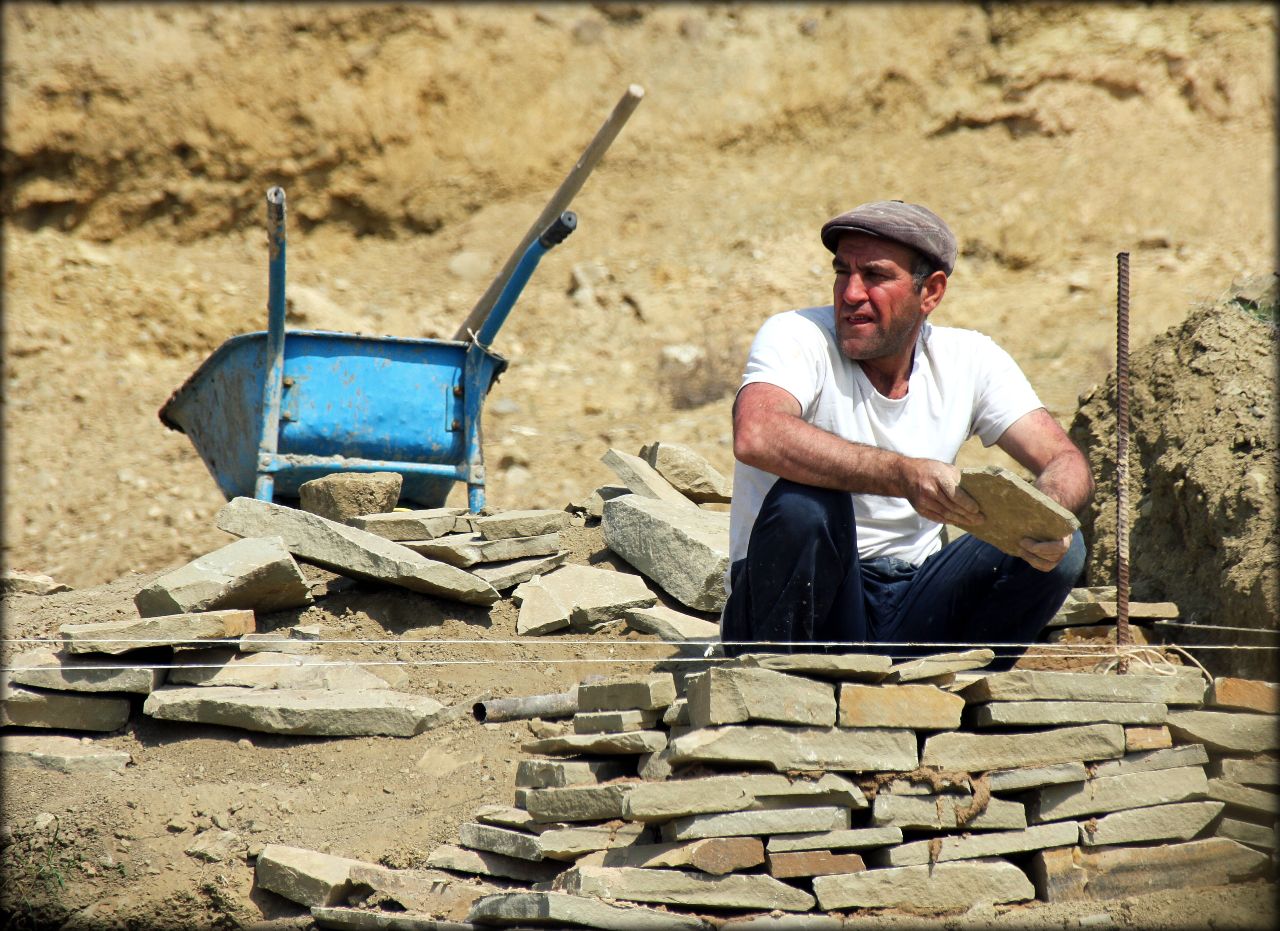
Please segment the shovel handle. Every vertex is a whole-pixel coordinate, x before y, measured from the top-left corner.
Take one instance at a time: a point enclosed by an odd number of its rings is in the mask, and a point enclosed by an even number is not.
[[[633,83],[627,89],[550,200],[511,254],[500,272],[477,302],[454,335],[454,340],[465,340],[471,332],[478,332],[492,309],[499,295],[528,247],[560,214],[564,212],[644,96],[644,88]]]

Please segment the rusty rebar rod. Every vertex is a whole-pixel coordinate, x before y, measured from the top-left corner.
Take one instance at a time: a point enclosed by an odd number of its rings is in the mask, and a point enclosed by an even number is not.
[[[1129,406],[1130,391],[1129,372],[1129,253],[1121,252],[1117,254],[1117,351],[1116,355],[1117,393],[1117,453],[1116,476],[1117,504],[1116,537],[1117,571],[1117,628],[1118,674],[1128,673],[1128,657],[1126,648],[1131,646],[1133,641],[1129,623],[1129,507],[1128,484]]]

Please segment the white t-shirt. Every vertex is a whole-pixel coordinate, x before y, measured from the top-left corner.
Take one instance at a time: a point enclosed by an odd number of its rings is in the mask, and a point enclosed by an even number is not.
[[[1043,405],[1015,361],[990,338],[976,331],[924,324],[919,336],[906,397],[887,399],[874,388],[859,364],[846,358],[838,349],[832,305],[779,313],[763,323],[751,347],[741,386],[763,381],[778,386],[797,398],[805,421],[848,440],[917,457],[953,463],[961,445],[975,433],[989,447],[1018,419]],[[892,556],[917,564],[939,549],[941,525],[919,516],[905,498],[852,494],[860,558]],[[745,557],[753,523],[776,475],[736,462],[730,520],[731,561]]]

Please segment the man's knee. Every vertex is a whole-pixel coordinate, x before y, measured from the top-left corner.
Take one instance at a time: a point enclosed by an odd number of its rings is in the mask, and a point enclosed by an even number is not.
[[[852,529],[853,525],[852,503],[848,493],[799,483],[784,479],[778,479],[765,498],[757,523],[776,528],[781,523],[789,531],[803,537],[838,527]]]

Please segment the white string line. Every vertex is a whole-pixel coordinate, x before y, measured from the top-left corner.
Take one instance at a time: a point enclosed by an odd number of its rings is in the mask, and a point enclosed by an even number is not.
[[[734,658],[722,656],[697,657],[633,658],[599,657],[557,659],[387,660],[357,660],[242,664],[245,669],[316,669],[340,667],[393,666],[534,665],[695,663],[719,663],[732,662]],[[79,665],[68,667],[66,671],[80,672],[95,671],[215,669],[226,669],[228,664],[206,663],[187,664],[137,664]],[[1068,659],[1097,658],[1100,654],[1105,658],[1119,655],[1114,645],[1082,645],[1079,650],[1060,652],[1038,652],[1029,657],[1035,659],[1063,658]],[[1170,645],[1159,647],[1135,646],[1126,649],[1125,653],[1139,653],[1174,647],[1184,653],[1189,649],[1232,648],[1228,646],[1183,648]],[[0,667],[3,672],[48,672],[59,667],[47,666]],[[1280,649],[1280,647],[1259,647],[1259,649]]]
[[[830,641],[728,641],[695,639],[685,640],[573,640],[558,638],[552,640],[502,639],[362,640],[323,639],[303,640],[279,637],[280,642],[296,644],[347,643],[410,643],[456,645],[479,643],[492,644],[524,644],[530,646],[575,645],[634,645],[643,646],[701,644],[716,642],[738,645],[759,644],[801,646],[887,645],[892,646],[1034,646],[1042,643],[993,642],[989,643],[956,641],[936,642]],[[160,646],[170,644],[240,644],[241,637],[203,639],[150,637],[146,638],[77,638],[75,643],[145,643]],[[1138,622],[1188,628],[1211,629],[1273,635],[1280,634],[1280,630],[1165,620],[1148,621],[1144,619]],[[65,643],[62,637],[26,637],[22,638],[0,638],[0,643]],[[1048,629],[1069,629],[1080,626],[1115,626],[1111,624],[1090,624]],[[270,643],[274,641],[258,639],[255,643]],[[1259,648],[1241,645],[1237,645],[1241,648]]]
[[[941,646],[945,647],[1034,646],[1045,642],[1023,643],[1009,641],[989,642],[967,641],[821,641],[807,640],[799,641],[749,640],[727,641],[709,638],[694,638],[686,640],[613,640],[504,638],[486,639],[473,638],[417,639],[402,640],[382,639],[299,639],[283,637],[253,640],[254,644],[288,643],[293,645],[332,643],[387,643],[437,645],[498,644],[520,644],[531,646],[579,645],[640,646],[703,644],[716,642],[737,645],[838,646],[857,645],[880,646]],[[174,644],[240,644],[241,636],[225,638],[161,638],[157,637],[103,638],[76,637],[74,643],[144,643],[158,646]],[[1184,628],[1198,628],[1237,631],[1258,634],[1278,635],[1280,630],[1267,628],[1251,628],[1166,621],[1156,623]],[[64,637],[0,638],[0,643],[65,643]],[[1081,626],[1115,626],[1111,625],[1076,625]],[[1064,627],[1049,630],[1074,628]]]

